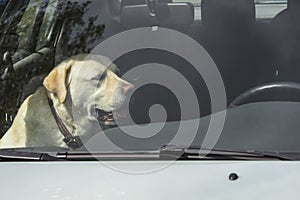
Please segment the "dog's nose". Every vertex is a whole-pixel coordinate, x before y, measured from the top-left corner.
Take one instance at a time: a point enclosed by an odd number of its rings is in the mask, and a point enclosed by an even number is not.
[[[124,94],[126,94],[130,92],[135,86],[133,84],[129,83],[127,84],[122,87],[123,89]]]

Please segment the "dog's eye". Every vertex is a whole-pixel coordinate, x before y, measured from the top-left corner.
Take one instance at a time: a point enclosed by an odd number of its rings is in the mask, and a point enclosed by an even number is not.
[[[94,77],[93,79],[98,81],[102,81],[106,78],[107,74],[106,70],[105,72]]]

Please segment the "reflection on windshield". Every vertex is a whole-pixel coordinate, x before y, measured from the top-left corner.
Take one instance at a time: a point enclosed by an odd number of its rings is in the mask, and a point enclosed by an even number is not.
[[[32,31],[37,31],[39,28],[34,27],[32,21],[39,17],[39,21],[44,16],[46,17],[40,25],[45,28],[50,25],[47,31],[54,31],[50,29],[56,24],[50,20],[62,20],[64,15],[73,17],[67,19],[65,23],[64,32],[60,41],[63,43],[67,42],[69,44],[65,50],[68,54],[60,57],[61,60],[67,56],[75,55],[77,53],[87,53],[91,50],[86,45],[97,38],[101,37],[105,27],[103,24],[95,25],[96,16],[90,16],[87,22],[83,20],[83,16],[85,13],[90,2],[79,4],[75,2],[64,2],[58,5],[55,1],[48,5],[41,5],[41,1],[30,1],[26,8],[20,21],[16,26],[10,27],[6,27],[10,33],[12,28],[17,28],[16,32],[18,41],[20,41],[14,46],[2,46],[3,53],[9,52],[15,48],[17,48],[14,54],[8,54],[9,57],[7,61],[3,60],[1,68],[3,75],[3,81],[1,81],[1,94],[4,94],[0,100],[1,126],[1,136],[5,133],[11,124],[19,106],[25,98],[34,92],[37,88],[41,86],[41,81],[34,77],[40,74],[46,73],[51,69],[51,65],[46,67],[49,69],[40,69],[39,63],[44,62],[44,60],[36,60],[35,66],[32,67],[32,72],[22,68],[22,72],[15,72],[11,66],[18,61],[33,53],[38,49],[34,50],[34,45],[41,41],[46,42],[50,38],[43,38],[42,33],[46,35],[44,28],[40,30],[40,35],[42,39],[38,40],[38,37],[32,38]],[[85,29],[78,31],[74,37],[72,34],[66,31],[79,25]],[[57,24],[60,22],[56,22],[57,28],[62,28],[62,24]],[[50,58],[52,66],[54,58]],[[5,67],[9,70],[4,71]],[[14,18],[13,14],[10,18]],[[12,58],[12,62],[8,60]],[[49,10],[49,13],[44,12]],[[47,34],[53,37],[48,32]],[[24,70],[25,74],[22,73]]]

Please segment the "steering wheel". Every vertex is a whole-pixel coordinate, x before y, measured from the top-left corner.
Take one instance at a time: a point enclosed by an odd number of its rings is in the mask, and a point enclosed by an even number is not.
[[[228,107],[229,108],[231,108],[236,107],[241,105],[255,102],[276,101],[287,101],[300,102],[300,83],[292,82],[271,82],[254,87],[244,92],[237,97],[232,101]]]

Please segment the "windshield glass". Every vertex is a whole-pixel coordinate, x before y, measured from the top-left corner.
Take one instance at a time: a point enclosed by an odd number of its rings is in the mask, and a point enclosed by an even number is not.
[[[0,139],[0,148],[61,147],[73,150],[98,148],[104,150],[153,150],[165,145],[201,145],[206,148],[299,152],[300,148],[297,142],[299,129],[297,120],[300,114],[300,27],[298,22],[300,3],[296,0],[121,0],[0,0]]]

